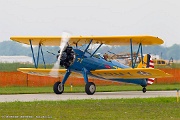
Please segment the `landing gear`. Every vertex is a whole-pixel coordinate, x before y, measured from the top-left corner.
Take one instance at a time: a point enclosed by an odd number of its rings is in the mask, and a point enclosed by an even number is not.
[[[64,91],[64,85],[68,78],[71,73],[69,69],[67,69],[66,73],[62,81],[63,82],[59,82],[59,81],[55,83],[53,87],[54,93],[58,94],[62,94]]]
[[[144,94],[146,92],[146,88],[144,86],[142,90],[143,92]]]
[[[86,83],[85,88],[85,92],[89,95],[93,95],[95,93],[96,89],[96,87],[94,83],[93,82],[89,82],[88,79],[88,73],[89,71],[85,68],[83,68],[82,71],[85,83]]]
[[[58,94],[62,94],[64,91],[64,85],[60,82],[56,82],[53,87],[53,89],[54,93]]]
[[[92,82],[88,82],[85,86],[85,92],[89,95],[93,95],[95,93],[96,89],[96,87],[94,83]]]

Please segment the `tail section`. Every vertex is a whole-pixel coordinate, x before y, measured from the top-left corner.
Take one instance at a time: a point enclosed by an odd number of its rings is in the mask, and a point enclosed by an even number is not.
[[[152,58],[149,54],[146,54],[143,59],[143,62],[140,62],[137,67],[138,68],[150,68],[154,69],[154,64]],[[147,78],[147,84],[149,85],[153,84],[154,80],[156,79],[154,78]]]
[[[150,56],[149,63],[149,67],[147,68],[151,68],[154,69],[154,63],[151,56],[149,55]],[[148,86],[149,85],[153,84],[153,83],[155,79],[156,78],[148,78],[147,81]]]

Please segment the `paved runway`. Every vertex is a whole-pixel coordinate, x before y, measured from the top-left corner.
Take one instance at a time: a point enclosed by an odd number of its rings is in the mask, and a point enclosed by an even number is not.
[[[6,95],[0,95],[0,102],[5,102],[22,101],[40,101],[44,100],[48,101],[63,100],[72,100],[89,99],[109,99],[132,98],[141,98],[158,97],[176,97],[176,95],[177,91],[148,91],[145,93],[140,92],[142,91],[128,91],[126,92],[97,92],[93,95],[88,95],[85,93],[64,93],[60,95],[52,94],[24,94]]]

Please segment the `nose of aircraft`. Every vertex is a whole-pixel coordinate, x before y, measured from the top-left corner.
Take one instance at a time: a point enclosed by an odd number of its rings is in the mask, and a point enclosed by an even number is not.
[[[70,46],[68,46],[63,52],[61,57],[60,60],[60,64],[61,66],[66,68],[70,67],[73,63],[75,58],[75,52],[74,52],[72,47]]]

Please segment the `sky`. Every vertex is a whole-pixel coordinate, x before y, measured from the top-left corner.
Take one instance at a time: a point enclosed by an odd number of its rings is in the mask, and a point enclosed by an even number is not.
[[[64,31],[69,32],[73,35],[126,35],[150,35],[158,37],[164,40],[164,46],[171,46],[174,44],[180,44],[180,0],[0,0],[0,41],[9,40],[11,36],[22,36],[26,35],[35,36],[60,36]]]

